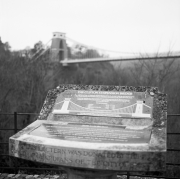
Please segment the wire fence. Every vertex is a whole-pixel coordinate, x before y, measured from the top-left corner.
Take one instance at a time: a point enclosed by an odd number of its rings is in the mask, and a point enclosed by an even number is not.
[[[179,130],[180,124],[179,118],[180,120],[180,114],[168,114],[167,127],[168,128],[167,133],[167,156],[166,169],[166,173],[150,172],[149,173],[145,171],[143,172],[139,172],[129,171],[119,172],[119,175],[124,176],[128,179],[132,178],[131,177],[149,179],[157,178],[178,179],[180,178],[180,145],[180,134]],[[30,120],[31,116],[38,116],[38,114],[36,113],[19,113],[15,112],[13,113],[0,113],[0,117],[3,116],[12,116],[13,122],[13,127],[11,128],[0,128],[0,131],[13,131],[13,134],[15,134],[20,130],[22,129],[26,126],[23,126],[23,128],[18,128],[18,116],[26,116],[27,122],[26,120],[26,125],[30,124]],[[28,171],[32,171],[32,170],[41,172],[42,171],[51,171],[59,172],[60,170],[59,168],[47,167],[26,167],[18,166],[16,162],[12,165],[6,166],[1,166],[0,164],[0,174],[4,169],[7,173],[9,169],[12,173],[12,169],[16,175],[19,171],[23,170]],[[2,157],[7,157],[9,161],[9,165],[11,162],[13,157],[9,156],[9,154],[7,153],[0,153],[0,162]],[[8,142],[4,142],[0,141],[0,146],[5,145],[7,146],[7,152],[8,150]],[[174,162],[177,161],[179,162]]]

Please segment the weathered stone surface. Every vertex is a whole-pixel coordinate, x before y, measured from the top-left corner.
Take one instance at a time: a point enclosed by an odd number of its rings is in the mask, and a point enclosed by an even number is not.
[[[3,179],[7,177],[9,175],[7,173],[3,173],[0,175],[0,179]]]
[[[159,93],[157,88],[145,87],[131,87],[109,86],[94,86],[72,85],[60,85],[59,87],[49,92],[37,121],[36,121],[9,139],[9,151],[10,155],[24,159],[45,163],[53,164],[65,167],[93,169],[112,171],[161,171],[165,170],[166,156],[166,120],[167,106],[166,95]]]
[[[6,176],[6,179],[14,178],[15,174],[8,174],[10,175]]]
[[[60,179],[60,175],[53,175],[52,178],[56,179]]]
[[[18,179],[25,179],[27,176],[27,174],[18,174]],[[15,175],[15,177],[16,177],[16,176]]]
[[[28,175],[27,174],[26,179],[34,179],[34,176],[32,175]]]
[[[21,176],[21,175],[22,174],[17,174],[13,177],[17,179],[23,178]]]
[[[45,176],[46,175],[42,174],[37,177],[39,178],[44,178]]]

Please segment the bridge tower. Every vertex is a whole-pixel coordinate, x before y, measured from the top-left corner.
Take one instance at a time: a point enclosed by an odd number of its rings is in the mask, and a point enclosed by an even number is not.
[[[53,110],[53,112],[51,113],[56,114],[68,114],[69,113],[69,109],[68,111],[69,104],[71,100],[71,98],[65,98],[62,106],[61,109],[57,109]]]
[[[143,113],[143,105],[144,105],[143,101],[137,101],[136,106],[135,113],[132,113],[132,117],[138,117],[142,118],[140,117],[144,118],[142,117],[146,118],[150,118],[151,116],[152,115]]]
[[[53,35],[51,47],[51,61],[54,62],[59,62],[63,60],[67,60],[68,53],[67,46],[66,42],[65,33],[58,32],[54,32]]]

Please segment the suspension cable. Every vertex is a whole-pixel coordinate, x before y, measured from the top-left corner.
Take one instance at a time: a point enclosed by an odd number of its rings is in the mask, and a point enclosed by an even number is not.
[[[49,46],[48,48],[43,50],[40,54],[35,60],[35,61],[41,56],[48,50],[51,48]]]
[[[131,52],[133,53],[129,52],[126,52],[116,51],[104,49],[99,48],[92,46],[87,45],[79,42],[68,37],[65,38],[75,43],[83,46],[90,49],[94,49],[106,52],[118,53],[125,54],[138,54],[140,53],[135,53]]]
[[[46,47],[52,39],[50,39],[45,45],[44,44],[42,48],[40,48],[40,49],[36,51],[36,53],[32,55],[31,59],[43,49],[44,46],[45,47]],[[38,55],[38,58],[42,55],[42,52],[39,57]],[[37,59],[37,58],[35,59],[36,61]]]

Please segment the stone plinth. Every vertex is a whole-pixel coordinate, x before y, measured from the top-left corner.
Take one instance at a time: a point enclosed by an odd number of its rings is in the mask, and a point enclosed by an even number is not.
[[[89,177],[95,173],[98,178],[115,178],[117,171],[165,171],[166,155],[166,116],[167,106],[166,95],[159,93],[157,88],[143,87],[139,87],[97,86],[59,85],[56,89],[49,91],[41,112],[37,120],[23,130],[10,138],[9,143],[10,155],[24,159],[45,163],[57,165],[65,168],[68,173],[70,179],[74,177],[79,179]]]

